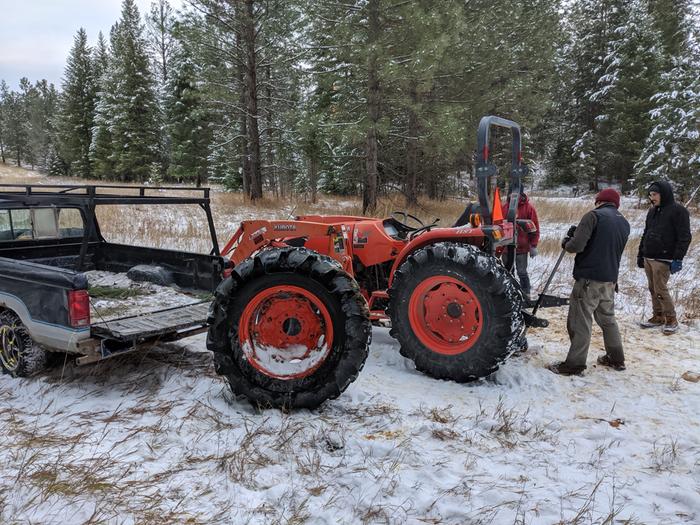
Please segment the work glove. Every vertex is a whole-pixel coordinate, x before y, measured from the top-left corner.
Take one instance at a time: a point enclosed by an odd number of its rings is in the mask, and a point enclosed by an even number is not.
[[[637,259],[637,267],[643,269],[644,269],[645,265],[644,264],[644,259],[642,256],[638,256]]]
[[[674,274],[682,270],[682,261],[680,260],[673,260],[670,265],[670,274]]]
[[[577,228],[577,226],[576,225],[572,225],[567,232],[566,236],[569,238],[573,237]]]
[[[536,257],[538,252],[536,247],[532,246],[531,248],[530,246],[529,254],[531,258],[532,258]]]
[[[562,239],[561,245],[562,249],[565,249],[567,244],[571,238],[568,236]]]

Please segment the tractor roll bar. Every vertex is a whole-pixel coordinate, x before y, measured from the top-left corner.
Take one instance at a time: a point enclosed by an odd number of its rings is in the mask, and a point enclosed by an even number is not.
[[[520,126],[513,121],[495,116],[485,116],[480,120],[477,136],[477,165],[476,169],[479,198],[484,223],[488,225],[492,224],[493,211],[492,204],[488,194],[490,179],[498,173],[496,167],[490,160],[489,141],[491,127],[495,126],[510,129],[512,133],[512,145],[511,178],[509,190],[510,202],[505,221],[516,223],[518,200],[522,190],[521,180],[527,172],[527,168],[522,162],[521,135]]]

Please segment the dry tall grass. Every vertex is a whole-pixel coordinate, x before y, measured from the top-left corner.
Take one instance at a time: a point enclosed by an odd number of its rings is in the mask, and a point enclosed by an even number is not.
[[[184,250],[205,253],[211,250],[211,242],[205,215],[196,205],[186,206],[103,206],[98,208],[98,216],[103,234],[109,241],[162,248]],[[362,215],[362,203],[358,197],[320,195],[317,203],[311,203],[307,196],[299,195],[283,198],[275,198],[270,195],[253,205],[240,193],[225,192],[215,186],[211,195],[213,216],[220,246],[227,242],[242,220],[261,219],[284,219],[306,214]],[[533,194],[529,197],[537,210],[541,227],[541,236],[538,252],[545,257],[557,257],[560,252],[560,242],[570,224],[577,224],[583,215],[593,207],[593,196],[583,196],[572,198]],[[464,210],[468,200],[455,197],[440,201],[421,199],[418,205],[406,208],[403,196],[398,193],[381,197],[374,216],[387,217],[394,211],[406,211],[428,223],[439,217],[441,226],[451,226]],[[633,228],[623,259],[623,267],[635,271],[640,231],[643,227],[646,210],[645,204],[634,199],[624,199],[621,209]],[[68,178],[49,178],[34,172],[0,164],[0,181],[4,183],[59,184],[99,184],[105,181],[87,181]],[[700,318],[700,293],[687,273],[676,279],[677,299],[684,308],[686,318]],[[700,232],[697,231],[689,252],[688,262],[700,251]],[[700,212],[691,208],[695,225],[700,217]],[[634,282],[625,283],[626,289],[632,289]]]

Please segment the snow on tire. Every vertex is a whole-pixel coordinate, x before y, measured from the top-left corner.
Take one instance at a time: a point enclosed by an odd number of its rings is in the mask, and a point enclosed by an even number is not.
[[[48,368],[48,353],[33,341],[27,329],[16,314],[8,310],[0,312],[0,366],[4,372],[14,377],[29,377]]]
[[[227,378],[233,393],[262,408],[315,408],[326,400],[338,397],[358,375],[367,357],[371,330],[367,305],[356,283],[333,259],[303,248],[267,249],[236,266],[231,275],[218,287],[209,315],[208,349],[214,352],[216,372]]]
[[[389,312],[392,322],[391,335],[401,343],[401,354],[414,361],[417,369],[435,378],[466,382],[486,376],[495,371],[506,358],[522,347],[524,324],[521,310],[523,299],[516,281],[496,258],[469,245],[445,242],[423,247],[410,255],[397,271],[389,291],[390,299]]]

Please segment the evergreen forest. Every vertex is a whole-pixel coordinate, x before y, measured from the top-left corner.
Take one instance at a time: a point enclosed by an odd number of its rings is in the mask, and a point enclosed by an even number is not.
[[[186,0],[178,11],[165,0],[156,0],[147,13],[139,12],[133,0],[123,0],[121,14],[107,34],[90,35],[77,28],[60,86],[22,78],[16,90],[0,81],[0,162],[26,166],[59,176],[139,183],[176,182],[199,185],[218,181],[256,201],[267,195],[281,198],[301,194],[314,202],[321,193],[362,196],[364,212],[373,212],[382,194],[401,194],[409,206],[423,198],[440,199],[466,193],[474,169],[476,130],[480,117],[491,113],[517,121],[524,130],[524,158],[531,168],[529,185],[566,185],[586,191],[613,184],[628,192],[641,191],[652,179],[669,179],[683,198],[700,186],[700,20],[694,0],[303,0]],[[495,134],[496,143],[509,138]]]

